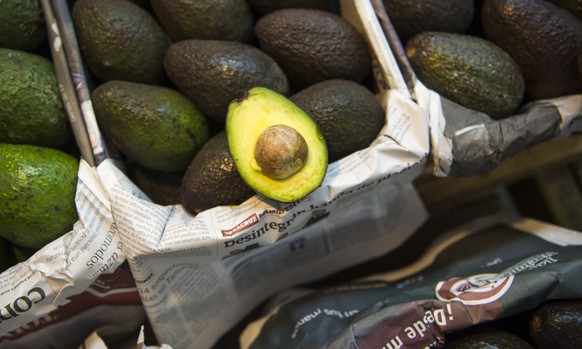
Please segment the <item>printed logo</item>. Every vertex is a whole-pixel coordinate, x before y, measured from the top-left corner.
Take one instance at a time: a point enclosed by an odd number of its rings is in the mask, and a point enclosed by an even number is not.
[[[510,287],[514,279],[514,275],[505,275],[501,277],[497,274],[479,274],[465,278],[457,277],[444,281],[439,282],[435,288],[436,297],[440,300],[447,301],[460,301],[467,305],[478,305],[490,303],[495,301],[505,294]]]
[[[259,219],[256,213],[255,213],[245,219],[234,227],[230,229],[226,230],[221,230],[223,236],[225,237],[229,237],[237,234],[245,230],[258,223]]]

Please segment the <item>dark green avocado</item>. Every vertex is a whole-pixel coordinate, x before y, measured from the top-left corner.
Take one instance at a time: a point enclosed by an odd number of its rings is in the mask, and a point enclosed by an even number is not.
[[[406,55],[419,80],[431,89],[448,99],[468,108],[488,114],[492,118],[498,119],[510,116],[515,112],[522,102],[525,89],[523,73],[511,57],[494,43],[479,37],[470,35],[440,32],[423,32],[412,37],[408,42],[405,48]]]
[[[534,347],[522,338],[506,331],[493,328],[488,328],[486,329],[480,329],[473,331],[469,331],[465,334],[461,334],[446,346],[447,349],[534,349]]]
[[[205,210],[218,206],[236,206],[253,196],[255,192],[243,180],[237,170],[229,150],[228,142],[225,130],[213,135],[196,155],[184,175],[181,184],[180,193],[182,206],[190,213],[197,214]]]
[[[539,0],[487,0],[483,5],[481,13],[481,20],[485,38],[496,44],[513,58],[522,71],[524,76],[526,87],[526,95],[531,99],[542,99],[574,94],[582,92],[582,76],[577,65],[577,59],[582,53],[582,22],[566,9],[557,6],[549,1]]]
[[[257,48],[248,44],[231,41],[203,40],[185,40],[171,44],[166,53],[164,63],[165,69],[170,79],[177,87],[181,91],[193,101],[211,118],[220,123],[224,123],[230,101],[243,97],[247,90],[256,86],[262,86],[273,90],[285,95],[289,93],[289,83],[286,75],[277,63],[269,55]]]
[[[262,50],[274,58],[285,72],[291,83],[297,89],[303,88],[316,83],[331,79],[343,79],[361,82],[371,73],[371,55],[366,39],[344,18],[331,12],[313,9],[287,8],[270,13],[260,18],[255,25],[255,35]]]
[[[353,81],[337,79],[333,79],[312,85],[291,96],[290,100],[302,109],[316,122],[326,141],[327,145],[329,162],[333,162],[354,152],[369,147],[386,123],[386,113],[372,92],[365,87]]]
[[[330,10],[333,0],[279,0],[275,1],[271,0],[246,0],[252,9],[260,15],[262,15],[282,9],[289,8],[303,8],[325,10]]]
[[[576,349],[582,347],[582,300],[578,299],[574,300],[556,300],[548,301],[539,306],[531,315],[530,320],[530,333],[536,348],[547,348]]]
[[[47,37],[46,25],[41,3],[39,0],[2,0],[0,3],[0,47],[33,52]]]

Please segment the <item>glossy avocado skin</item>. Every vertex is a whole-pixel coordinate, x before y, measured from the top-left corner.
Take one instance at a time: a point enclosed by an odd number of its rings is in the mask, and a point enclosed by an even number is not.
[[[4,0],[0,2],[0,47],[33,52],[47,37],[46,25],[40,1],[34,0]]]
[[[463,34],[468,31],[472,23],[476,11],[474,0],[425,0],[421,1],[415,0],[382,0],[391,22],[399,37],[404,45],[414,35],[422,32],[431,31],[449,32]]]
[[[154,84],[161,83],[165,78],[163,67],[163,55],[170,42],[167,36],[155,18],[145,9],[130,1],[104,0],[77,0],[72,7],[71,14],[81,51],[88,69],[101,82],[116,80]]]
[[[582,334],[580,331],[582,328],[582,300],[555,300],[549,301],[539,306],[532,314],[530,318],[530,333],[536,348],[553,348],[570,349],[579,348],[582,344]]]
[[[333,162],[369,146],[378,135],[386,122],[385,112],[383,108],[370,90],[363,86],[352,81],[339,79],[331,79],[308,87],[291,96],[290,100],[296,104],[308,114],[317,124],[323,134],[327,144],[329,162]]]
[[[3,143],[0,147],[0,196],[0,235],[11,242],[20,246],[36,249],[40,248],[60,236],[70,231],[78,218],[75,202],[78,166],[79,160],[63,152],[52,148],[29,145],[19,145]]]
[[[192,39],[174,43],[168,49],[165,55],[164,63],[165,69],[170,79],[178,89],[198,105],[208,117],[220,123],[224,123],[230,101],[243,97],[248,89],[257,86],[268,88],[283,94],[289,94],[289,83],[287,77],[279,65],[268,54],[253,46],[239,42],[211,40],[196,40]]]
[[[446,347],[448,349],[534,349],[534,347],[522,338],[505,331],[493,328],[481,329],[460,335],[449,343]]]
[[[429,88],[439,93],[446,98],[471,109],[485,113],[491,117],[497,119],[507,117],[516,111],[523,99],[525,87],[523,75],[516,63],[509,55],[496,45],[482,38],[470,35],[439,32],[425,32],[416,35],[409,40],[406,46],[406,54],[419,80]]]
[[[182,206],[192,214],[197,214],[205,210],[224,205],[238,205],[256,194],[243,180],[237,170],[229,149],[225,130],[213,135],[197,154],[183,176],[180,191]]]
[[[252,37],[252,30],[254,23],[253,15],[249,6],[245,0],[185,0],[179,1],[157,0],[149,0],[157,19],[174,42],[189,39],[198,39],[232,41],[249,42]]]
[[[63,104],[52,62],[43,56],[25,51],[4,48],[0,48],[0,142],[4,142],[16,144],[29,144],[54,147],[59,146],[72,139],[72,131]]]
[[[298,89],[326,80],[336,78],[362,82],[371,71],[371,58],[369,48],[365,39],[348,21],[340,16],[330,12],[313,9],[289,8],[270,13],[260,18],[255,25],[255,35],[261,48],[278,62],[287,75],[292,85]]]
[[[566,9],[559,7],[548,1],[540,0],[486,0],[483,5],[481,13],[481,21],[485,37],[499,46],[513,58],[523,72],[526,85],[526,94],[529,99],[543,99],[575,94],[582,92],[582,76],[577,64],[577,59],[582,53],[582,22]]]
[[[171,88],[161,86],[114,80],[100,85],[91,93],[96,117],[100,127],[116,146],[131,160],[147,168],[162,172],[180,172],[186,169],[197,152],[209,138],[209,127],[206,117],[198,107],[185,96]]]

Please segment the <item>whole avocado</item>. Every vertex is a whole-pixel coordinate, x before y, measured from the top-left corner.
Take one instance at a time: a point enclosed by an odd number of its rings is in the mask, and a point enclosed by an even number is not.
[[[25,51],[0,48],[0,111],[0,142],[19,144],[28,144],[54,147],[59,146],[72,139],[72,131],[63,104],[52,62],[43,56]]]
[[[31,52],[35,50],[47,37],[46,25],[43,12],[40,1],[36,0],[2,0],[0,3],[0,47]]]
[[[582,76],[577,65],[577,59],[582,53],[582,22],[566,9],[559,7],[548,1],[540,0],[488,0],[483,3],[481,14],[481,20],[485,38],[498,45],[512,57],[523,72],[526,86],[526,95],[531,99],[542,99],[574,94],[582,92]]]
[[[237,170],[229,150],[228,141],[225,131],[221,131],[213,136],[196,155],[183,177],[180,190],[182,206],[190,213],[197,214],[205,210],[224,205],[238,205],[251,197],[256,193],[243,180]]]
[[[34,249],[38,249],[60,236],[70,231],[78,218],[75,201],[78,168],[79,164],[78,160],[63,152],[52,148],[29,145],[19,145],[3,143],[0,147],[0,210],[0,235],[11,242],[20,246]]]
[[[186,169],[195,155],[209,137],[209,129],[207,119],[200,109],[189,99],[174,89],[162,86],[137,83],[125,81],[113,80],[100,85],[93,91],[91,95],[98,123],[105,133],[127,158],[149,169],[162,172],[180,172]]]
[[[255,35],[262,50],[271,56],[282,68],[293,86],[298,89],[320,82],[331,79],[342,79],[361,82],[371,73],[371,54],[367,43],[363,35],[359,32],[344,18],[331,12],[314,9],[288,8],[269,13],[260,18],[255,25]]]
[[[332,0],[280,0],[276,1],[268,0],[247,0],[247,1],[251,8],[259,14],[262,15],[282,9],[289,8],[300,8],[317,9],[326,11],[330,10],[332,4]]]
[[[445,348],[452,349],[534,349],[533,346],[523,339],[509,332],[493,328],[488,328],[486,329],[479,329],[466,334],[462,334],[457,338],[449,343]]]
[[[579,348],[582,344],[582,337],[580,333],[582,326],[582,300],[578,299],[570,300],[553,300],[545,302],[536,308],[530,317],[530,333],[536,348],[549,348],[572,349]]]
[[[333,162],[354,152],[368,147],[377,136],[385,124],[386,120],[384,109],[370,90],[359,84],[349,80],[333,79],[312,85],[292,95],[289,99],[302,109],[315,121],[322,133],[327,143],[329,162]]]
[[[475,4],[474,0],[425,0],[421,1],[415,0],[383,0],[387,13],[400,39],[404,45],[414,35],[425,31],[448,32],[462,34],[467,33],[475,15]]]
[[[252,29],[254,25],[254,19],[250,8],[245,0],[184,0],[178,1],[156,0],[149,0],[155,15],[166,32],[174,42],[189,39],[217,40],[248,42],[252,39]]]
[[[518,66],[510,56],[495,44],[482,38],[470,35],[440,32],[423,32],[412,37],[408,42],[405,48],[406,55],[419,80],[431,89],[448,99],[468,108],[485,113],[494,119],[498,119],[510,116],[515,112],[522,102],[525,90],[524,77]]]
[[[164,66],[169,78],[179,90],[187,96],[204,111],[206,115],[220,123],[224,123],[229,105],[232,100],[243,97],[247,90],[256,86],[266,87],[283,94],[289,94],[289,83],[286,75],[277,63],[266,53],[255,47],[241,42],[209,40],[195,40],[191,39],[174,43],[168,49],[165,55]]]
[[[77,0],[73,6],[71,14],[83,57],[90,72],[102,82],[113,80],[120,80],[152,84],[161,83],[165,77],[163,67],[163,57],[165,50],[169,44],[169,39],[155,18],[146,10],[130,1],[106,0]]]

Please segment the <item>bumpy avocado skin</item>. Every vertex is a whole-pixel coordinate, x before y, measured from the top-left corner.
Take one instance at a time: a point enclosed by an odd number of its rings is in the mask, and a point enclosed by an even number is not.
[[[161,205],[173,205],[180,204],[180,189],[181,183],[184,173],[182,172],[170,173],[151,170],[135,163],[128,163],[126,168],[129,178],[155,203]]]
[[[284,94],[289,94],[289,83],[286,75],[276,62],[269,56],[258,48],[244,43],[236,42],[209,40],[185,40],[171,45],[166,52],[164,64],[168,76],[181,92],[187,96],[204,111],[206,115],[220,123],[224,123],[229,103],[233,100],[243,97],[248,89],[257,86],[262,86]]]
[[[71,230],[78,217],[74,200],[76,191],[78,167],[78,160],[67,154],[52,148],[27,145],[17,145],[2,143],[0,147],[0,220],[0,235],[15,244],[29,248],[37,249]]]
[[[544,303],[534,310],[530,318],[530,332],[536,348],[554,348],[569,349],[580,348],[582,341],[582,337],[580,330],[582,327],[582,300],[578,299],[576,300],[554,300]]]
[[[281,9],[290,8],[300,8],[317,9],[327,11],[331,10],[332,0],[280,0],[276,1],[270,0],[247,0],[251,8],[260,15],[262,15],[276,11]]]
[[[522,338],[505,331],[492,328],[490,329],[482,329],[469,334],[463,335],[449,343],[446,348],[451,349],[534,349],[534,347]]]
[[[343,79],[361,82],[371,73],[371,57],[368,45],[364,37],[344,18],[331,12],[313,9],[289,8],[270,13],[260,18],[255,25],[255,34],[261,48],[278,62],[287,75],[291,83],[295,88],[300,89],[316,83],[331,79]]]
[[[0,142],[19,144],[27,144],[56,147],[62,145],[72,138],[72,133],[68,119],[64,109],[53,66],[51,61],[42,56],[24,51],[0,48]]]
[[[516,63],[509,55],[496,45],[479,37],[461,34],[438,32],[425,32],[416,35],[407,42],[406,49],[406,55],[418,78],[429,88],[434,90],[449,99],[468,108],[485,113],[496,119],[507,117],[513,114],[523,101],[525,88],[524,78],[520,69]]]
[[[193,214],[197,214],[203,211],[217,206],[230,205],[237,205],[252,197],[255,193],[243,180],[237,170],[229,150],[228,141],[225,131],[221,131],[213,136],[203,147],[195,157],[184,175],[181,185],[181,203],[186,210]]]
[[[216,40],[248,42],[251,40],[254,21],[253,15],[249,6],[245,0],[184,0],[180,1],[152,0],[150,2],[157,19],[174,42],[190,39]]]
[[[156,171],[167,172],[180,172],[186,169],[195,155],[209,137],[209,129],[207,119],[200,109],[190,100],[179,92],[171,88],[161,86],[114,80],[100,85],[92,92],[92,99],[98,123],[100,127],[111,140],[128,158],[145,167]]]
[[[368,147],[377,136],[385,124],[386,120],[385,113],[383,108],[370,90],[359,84],[348,80],[332,79],[308,87],[291,96],[290,100],[302,109],[315,121],[322,133],[327,143],[329,163],[338,160],[356,151]]]
[[[77,0],[73,6],[71,14],[83,57],[88,68],[93,75],[102,82],[113,80],[120,80],[152,84],[161,83],[165,77],[163,66],[163,57],[165,50],[169,44],[169,39],[153,15],[141,7],[129,1],[105,0]]]
[[[463,34],[467,32],[473,20],[475,13],[475,4],[474,0],[425,0],[421,1],[415,0],[383,0],[384,5],[396,32],[404,45],[413,35],[423,32],[430,31],[449,32]]]
[[[33,52],[47,37],[46,25],[40,1],[36,0],[2,0],[0,3],[0,47]]]
[[[566,9],[559,7],[548,1],[540,0],[486,0],[482,8],[481,21],[485,37],[499,46],[513,58],[523,72],[526,85],[526,94],[529,99],[542,99],[574,94],[582,92],[582,76],[577,66],[577,59],[582,53],[582,22]]]

